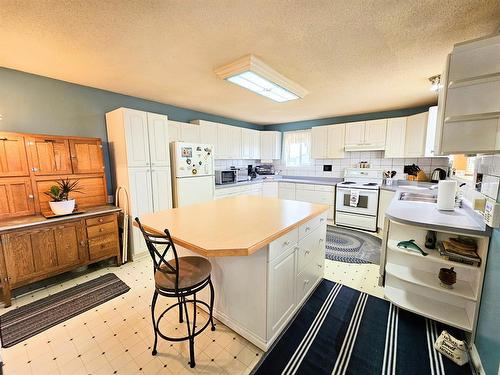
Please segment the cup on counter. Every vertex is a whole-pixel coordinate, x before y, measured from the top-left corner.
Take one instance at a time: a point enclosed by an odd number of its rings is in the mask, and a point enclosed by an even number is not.
[[[388,177],[385,181],[386,181],[386,185],[389,186],[393,184],[393,178]]]

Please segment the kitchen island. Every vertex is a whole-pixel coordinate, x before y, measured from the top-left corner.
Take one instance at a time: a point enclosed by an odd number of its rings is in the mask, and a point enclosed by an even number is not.
[[[325,253],[326,225],[326,213],[328,206],[303,202],[253,196],[237,196],[145,215],[139,218],[145,228],[153,232],[161,233],[168,228],[178,251],[182,256],[194,253],[208,258],[212,265],[212,278],[216,294],[214,312],[216,318],[263,350],[270,347],[322,278]]]

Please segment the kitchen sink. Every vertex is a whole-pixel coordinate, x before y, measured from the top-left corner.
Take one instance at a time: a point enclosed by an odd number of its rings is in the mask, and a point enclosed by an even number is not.
[[[424,194],[409,192],[401,192],[400,197],[399,195],[399,200],[404,201],[414,201],[423,202],[436,203],[437,201],[437,196],[435,195],[428,194]]]
[[[401,185],[400,187],[407,190],[420,190],[418,191],[427,190],[431,190],[427,187],[420,186],[406,185]]]

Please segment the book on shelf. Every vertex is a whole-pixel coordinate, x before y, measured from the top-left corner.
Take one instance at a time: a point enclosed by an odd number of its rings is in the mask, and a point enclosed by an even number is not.
[[[473,251],[465,251],[462,249],[456,249],[450,242],[446,241],[441,241],[438,246],[438,250],[441,257],[447,260],[455,262],[479,267],[481,263],[481,259],[475,250]]]

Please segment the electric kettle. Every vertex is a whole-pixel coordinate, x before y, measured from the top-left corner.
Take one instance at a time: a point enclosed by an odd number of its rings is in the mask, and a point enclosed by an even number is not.
[[[440,168],[436,168],[436,170],[435,168],[431,174],[430,181],[430,182],[435,183],[439,182],[441,180],[445,180],[446,178],[447,173],[444,169]]]

